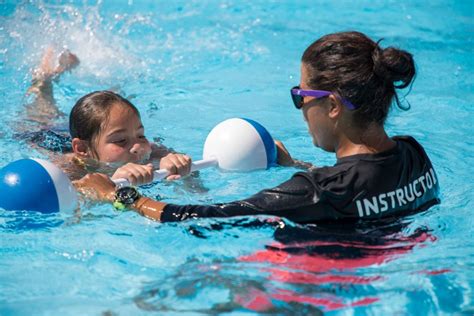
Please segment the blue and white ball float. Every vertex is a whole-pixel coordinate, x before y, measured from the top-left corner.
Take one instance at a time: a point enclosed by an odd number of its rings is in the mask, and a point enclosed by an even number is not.
[[[231,171],[248,171],[260,169],[267,169],[276,164],[277,160],[277,150],[273,139],[269,132],[260,124],[250,119],[240,118],[232,118],[224,121],[215,126],[208,135],[204,145],[203,154],[203,159],[209,159],[216,158],[219,168]]]
[[[68,177],[56,166],[50,162],[40,159],[21,159],[11,163],[0,169],[0,208],[7,210],[19,210],[36,211],[44,213],[67,212],[74,210],[77,206],[77,193]]]

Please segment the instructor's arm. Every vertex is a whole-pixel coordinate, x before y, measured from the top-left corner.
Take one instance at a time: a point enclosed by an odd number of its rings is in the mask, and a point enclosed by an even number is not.
[[[77,190],[83,194],[87,198],[109,202],[113,202],[115,194],[115,185],[106,175],[98,173],[93,173],[85,176],[81,179],[73,182],[73,183]],[[130,206],[131,208],[140,214],[151,219],[159,221],[161,220],[161,215],[166,204],[143,196]]]

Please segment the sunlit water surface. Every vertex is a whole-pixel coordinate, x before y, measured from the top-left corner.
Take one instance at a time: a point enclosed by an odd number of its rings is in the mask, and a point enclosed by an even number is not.
[[[473,177],[474,167],[473,110],[474,33],[473,6],[470,1],[405,2],[393,1],[358,1],[356,5],[343,1],[254,1],[247,3],[228,1],[112,1],[98,4],[91,1],[64,4],[0,2],[0,116],[0,166],[24,157],[47,157],[13,136],[23,111],[32,69],[37,65],[45,48],[52,45],[58,50],[67,47],[81,58],[81,65],[54,85],[59,108],[67,114],[77,98],[93,90],[112,88],[131,98],[141,112],[148,137],[199,159],[206,135],[216,123],[231,117],[247,117],[259,121],[278,139],[283,140],[294,157],[321,165],[334,164],[334,156],[313,147],[300,112],[293,110],[288,89],[299,82],[299,60],[304,49],[315,39],[329,32],[357,29],[376,39],[384,38],[382,45],[397,45],[414,54],[419,72],[410,94],[402,100],[411,104],[410,111],[393,110],[386,126],[391,135],[411,134],[424,145],[438,171],[442,192],[442,204],[391,226],[348,228],[306,227],[273,217],[195,220],[166,224],[154,223],[132,212],[117,213],[109,206],[81,205],[81,216],[66,214],[44,215],[0,210],[0,315],[143,315],[272,313],[277,314],[381,315],[468,314],[474,313]],[[174,203],[207,203],[237,200],[288,179],[296,170],[284,167],[244,174],[228,173],[209,168],[200,174],[208,193],[192,193],[185,189],[182,182],[157,184],[144,190],[146,194]]]

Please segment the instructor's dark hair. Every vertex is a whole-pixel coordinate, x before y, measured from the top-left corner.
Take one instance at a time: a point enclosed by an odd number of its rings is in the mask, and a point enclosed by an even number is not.
[[[95,138],[100,132],[107,122],[110,115],[108,115],[113,104],[120,104],[135,112],[139,118],[140,116],[138,109],[129,101],[116,93],[109,91],[95,91],[80,98],[76,103],[70,113],[69,120],[69,131],[72,138],[78,138],[87,141],[92,145]],[[92,148],[95,152],[93,145]]]
[[[398,106],[403,109],[409,109],[401,106],[395,90],[405,88],[410,85],[415,75],[415,67],[413,56],[408,52],[392,47],[382,49],[379,45],[380,41],[375,42],[362,33],[353,31],[330,34],[322,37],[309,46],[303,54],[302,61],[307,68],[309,78],[307,84],[313,89],[333,91],[341,97],[345,98],[358,107],[353,113],[354,122],[360,127],[364,127],[373,122],[383,125],[394,97]]]

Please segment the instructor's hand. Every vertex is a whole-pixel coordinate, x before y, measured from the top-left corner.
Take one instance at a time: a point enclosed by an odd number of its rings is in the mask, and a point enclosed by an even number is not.
[[[282,142],[278,140],[275,140],[275,144],[277,149],[277,163],[282,166],[292,166],[296,163],[295,162]]]
[[[114,200],[115,192],[115,184],[110,180],[108,176],[103,174],[97,173],[91,173],[93,174],[88,174],[79,180],[73,181],[73,185],[75,186],[77,190],[90,199],[101,201],[107,201],[111,202]]]

